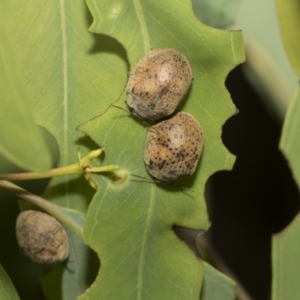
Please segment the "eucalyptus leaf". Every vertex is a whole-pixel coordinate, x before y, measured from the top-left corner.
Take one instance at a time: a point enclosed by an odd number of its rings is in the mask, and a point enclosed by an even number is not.
[[[44,171],[50,168],[52,163],[52,159],[42,134],[35,122],[32,110],[29,104],[30,102],[19,73],[19,67],[15,60],[15,57],[10,42],[8,38],[9,32],[4,25],[1,9],[0,14],[0,108],[0,126],[1,130],[0,139],[0,151],[5,157],[18,166],[30,171]]]
[[[235,113],[235,109],[225,88],[224,81],[229,71],[244,60],[242,33],[217,30],[204,26],[194,16],[190,1],[87,1],[95,21],[89,29],[99,34],[103,34],[116,38],[127,50],[131,70],[150,49],[170,47],[182,52],[188,59],[192,67],[194,79],[191,89],[186,99],[179,109],[191,113],[202,125],[205,137],[204,150],[200,164],[194,175],[173,185],[155,184],[147,174],[143,161],[144,144],[149,127],[122,110],[108,106],[117,99],[112,97],[108,102],[102,102],[104,108],[101,115],[81,125],[79,129],[87,134],[97,143],[106,149],[105,162],[118,164],[120,168],[113,180],[109,177],[104,181],[100,178],[95,178],[100,187],[87,211],[84,239],[100,256],[101,266],[99,276],[91,288],[78,299],[198,299],[200,292],[203,275],[203,263],[188,246],[176,236],[173,230],[173,224],[183,227],[204,230],[210,227],[204,197],[205,183],[209,176],[220,169],[230,169],[235,159],[224,147],[221,140],[221,128],[227,118]],[[124,95],[114,104],[126,110]],[[124,86],[120,85],[115,87],[121,95]],[[136,178],[130,174],[141,176],[148,179]]]
[[[20,299],[16,290],[11,281],[9,277],[3,268],[1,264],[0,265],[0,299],[11,300],[18,300]]]

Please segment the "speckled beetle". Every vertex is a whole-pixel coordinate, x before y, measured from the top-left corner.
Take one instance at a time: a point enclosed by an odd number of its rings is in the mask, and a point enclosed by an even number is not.
[[[33,262],[39,264],[57,264],[67,259],[69,255],[69,243],[67,233],[61,224],[53,217],[43,212],[31,210],[27,210],[20,213],[17,219],[16,226],[16,234],[18,243],[23,254]]]
[[[153,120],[157,120],[172,114],[183,99],[191,84],[192,80],[192,71],[189,63],[187,59],[182,53],[170,48],[162,48],[151,51],[140,60],[132,72],[130,72],[126,88],[128,95],[126,101],[132,114],[142,119]]]
[[[201,127],[197,120],[190,114],[183,112],[178,112],[175,115],[152,126],[147,136],[144,155],[144,159],[147,170],[156,180],[163,182],[172,182],[180,178],[193,174],[198,164],[202,152],[203,144],[203,132]]]

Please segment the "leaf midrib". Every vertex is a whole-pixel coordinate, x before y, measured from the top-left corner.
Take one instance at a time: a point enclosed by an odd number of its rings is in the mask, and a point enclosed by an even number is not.
[[[151,192],[149,205],[149,209],[142,241],[141,250],[139,261],[138,275],[137,282],[137,299],[140,300],[142,299],[143,275],[144,268],[145,262],[145,258],[148,238],[150,231],[154,208],[155,200],[155,189],[154,185],[151,189]],[[150,50],[150,43],[149,36],[143,10],[141,5],[140,0],[133,0],[135,10],[139,23],[141,29],[144,47],[144,53],[147,54]]]
[[[151,188],[151,192],[149,206],[148,214],[145,226],[141,248],[141,252],[139,260],[138,276],[137,285],[137,299],[140,300],[142,299],[143,276],[144,267],[145,263],[145,258],[147,246],[148,237],[150,232],[151,224],[153,217],[154,208],[155,204],[155,186],[154,184]]]
[[[62,47],[62,61],[63,83],[63,152],[62,150],[63,155],[62,162],[64,166],[68,164],[68,127],[68,80],[67,57],[67,46],[66,25],[65,4],[65,0],[60,0],[60,7],[61,25]],[[66,202],[69,202],[68,191],[68,178],[65,181],[65,192]]]

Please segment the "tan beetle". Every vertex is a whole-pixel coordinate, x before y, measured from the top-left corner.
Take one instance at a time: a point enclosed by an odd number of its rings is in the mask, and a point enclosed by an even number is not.
[[[53,217],[43,212],[31,210],[27,210],[20,213],[17,219],[16,226],[16,234],[18,243],[23,254],[33,262],[39,264],[57,264],[67,259],[69,255],[69,243],[67,233],[61,224]]]
[[[132,72],[130,72],[126,88],[128,95],[126,101],[132,114],[142,119],[153,120],[157,120],[168,116],[172,114],[181,102],[189,89],[192,81],[192,72],[191,67],[187,59],[183,54],[172,48],[159,48],[151,51],[144,57],[140,60]]]
[[[178,112],[175,115],[152,126],[147,136],[144,155],[144,161],[148,172],[157,180],[163,182],[172,182],[183,177],[193,174],[198,164],[202,152],[203,144],[203,132],[201,127],[197,120],[190,114],[183,112]]]

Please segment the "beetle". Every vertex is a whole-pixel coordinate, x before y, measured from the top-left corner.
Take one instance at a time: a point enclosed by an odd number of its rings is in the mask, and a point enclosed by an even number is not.
[[[191,114],[184,112],[179,112],[172,116],[159,122],[152,126],[149,131],[146,140],[144,154],[144,160],[147,170],[152,177],[159,181],[169,183],[186,176],[190,176],[195,172],[202,152],[204,140],[202,128],[199,123]]]
[[[134,69],[129,75],[126,87],[127,95],[126,101],[130,111],[134,115],[142,119],[151,120],[157,120],[171,115],[182,101],[190,87],[193,78],[191,67],[188,60],[183,54],[176,50],[171,48],[160,48],[151,51],[144,57],[140,60]]]
[[[67,259],[69,255],[69,243],[67,233],[61,224],[53,217],[43,212],[31,210],[27,210],[20,213],[16,222],[16,235],[19,246],[23,254],[33,262],[39,264],[57,264]]]

